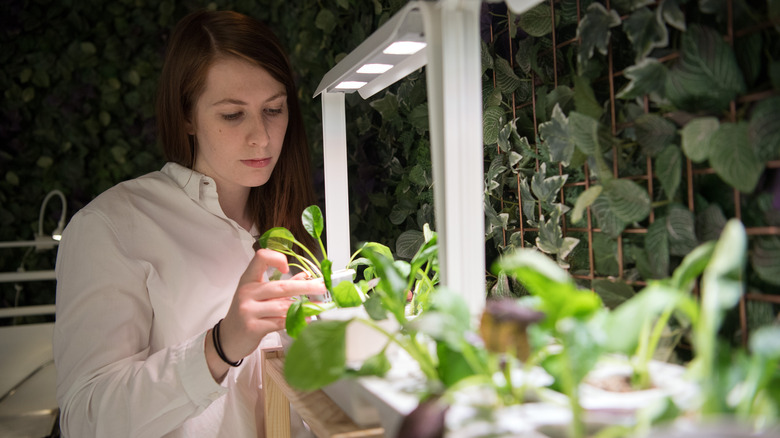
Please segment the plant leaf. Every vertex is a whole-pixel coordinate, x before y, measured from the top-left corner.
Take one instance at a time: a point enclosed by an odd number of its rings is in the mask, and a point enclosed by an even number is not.
[[[331,34],[335,28],[337,24],[337,20],[335,14],[329,9],[323,7],[317,15],[315,19],[315,26],[320,29],[326,34]]]
[[[599,140],[599,124],[597,120],[585,115],[572,111],[569,115],[569,130],[572,140],[579,150],[587,155],[592,156],[600,155],[601,151]]]
[[[664,0],[659,6],[660,13],[666,23],[675,28],[681,31],[686,31],[686,26],[685,17],[680,7],[680,0]],[[684,2],[688,0],[681,0]]]
[[[682,148],[686,156],[696,163],[702,162],[709,158],[710,151],[710,147],[709,143],[713,133],[717,131],[720,125],[718,119],[714,117],[701,117],[692,120],[684,126],[681,132],[682,144]]]
[[[519,16],[519,27],[528,34],[535,37],[542,37],[552,32],[551,8],[545,3],[541,3]]]
[[[695,227],[693,213],[686,208],[679,205],[673,205],[669,210],[666,221],[669,243],[669,250],[672,255],[684,256],[691,252],[698,244],[695,232]]]
[[[293,244],[296,240],[291,232],[285,228],[281,227],[275,227],[268,230],[258,238],[258,244],[263,248],[275,250],[282,252],[292,250]]]
[[[539,172],[534,174],[531,181],[531,189],[538,200],[546,204],[552,203],[565,184],[568,177],[568,175],[556,175],[545,178],[546,168],[546,163],[542,163]]]
[[[638,61],[644,58],[655,48],[668,46],[668,32],[662,20],[661,14],[656,14],[647,7],[643,7],[634,11],[627,19],[623,21],[623,28],[632,44],[636,55],[635,60]]]
[[[599,296],[606,307],[613,309],[635,295],[635,291],[630,285],[619,279],[615,280],[603,279],[595,279],[591,282],[591,286]]]
[[[664,278],[668,276],[669,272],[670,258],[669,241],[666,223],[666,218],[659,218],[649,225],[644,241],[645,245],[645,249],[650,267],[654,278]]]
[[[674,199],[676,193],[682,178],[682,155],[679,148],[676,145],[670,144],[663,149],[658,155],[655,160],[655,172],[656,176],[660,181],[668,200]]]
[[[712,111],[723,110],[737,95],[745,92],[746,86],[732,49],[714,29],[699,25],[693,25],[683,34],[680,58],[670,70],[666,82],[666,94],[670,101],[678,108],[689,111],[703,110]]]
[[[292,344],[287,353],[284,366],[285,379],[293,387],[302,391],[313,391],[336,381],[344,375],[346,364],[346,329],[351,320],[343,321],[317,321],[307,326]],[[316,364],[316,370],[312,368],[312,364]]]
[[[324,226],[324,219],[320,208],[316,205],[311,205],[305,209],[302,215],[302,221],[305,229],[311,236],[317,240],[320,240]]]
[[[574,149],[574,143],[569,134],[569,120],[563,113],[558,103],[556,103],[552,113],[550,121],[539,125],[539,133],[540,137],[547,147],[550,152],[550,160],[554,162],[560,162],[565,166],[569,165]]]
[[[500,130],[504,123],[503,123],[505,114],[502,108],[496,106],[492,106],[484,109],[483,120],[483,142],[487,145],[491,145],[498,142],[498,135]]]
[[[651,202],[647,191],[634,182],[626,179],[614,179],[604,184],[604,194],[608,200],[612,212],[622,221],[628,223],[641,221],[649,215],[651,207]]]
[[[761,101],[757,103],[751,114],[748,131],[749,137],[749,143],[753,145],[757,157],[759,161],[764,162],[777,158],[780,154],[780,123],[778,123],[778,114],[780,114],[780,97],[775,96]]]
[[[660,116],[653,114],[644,114],[635,120],[635,127],[637,140],[643,148],[643,152],[649,156],[654,156],[668,145],[674,141],[676,134],[676,128],[674,124]]]
[[[425,242],[424,237],[422,232],[417,230],[408,230],[401,233],[401,234],[396,241],[396,254],[399,258],[406,259],[412,259],[418,250],[423,244]]]
[[[601,185],[596,185],[589,188],[580,194],[575,202],[575,205],[571,214],[571,219],[573,223],[581,222],[585,209],[595,202],[595,201],[602,192],[603,188]]]
[[[666,66],[654,58],[647,57],[637,62],[636,64],[625,69],[625,76],[631,81],[615,96],[622,99],[631,99],[658,91],[663,87],[666,80],[667,70]]]
[[[603,108],[596,98],[590,83],[584,78],[578,75],[573,76],[574,84],[574,99],[576,111],[580,113],[598,120],[603,112]]]
[[[605,7],[599,3],[592,3],[588,8],[577,29],[577,36],[581,41],[578,53],[578,62],[581,69],[593,55],[594,49],[605,55],[607,54],[607,48],[611,34],[610,28],[620,25],[621,21],[617,11],[613,10],[607,11]]]
[[[617,238],[625,228],[627,224],[618,217],[612,210],[610,202],[603,192],[602,195],[596,198],[591,207],[593,213],[599,228],[605,233],[612,238]]]
[[[361,297],[356,285],[350,281],[342,281],[333,288],[332,297],[337,306],[342,308],[347,307],[353,307],[360,306],[362,303]]]
[[[494,69],[496,74],[496,86],[504,93],[511,94],[520,86],[521,80],[515,73],[513,69],[505,58],[499,56],[495,61]]]
[[[748,125],[745,121],[736,123],[723,123],[710,139],[711,150],[709,160],[712,167],[721,178],[730,185],[745,193],[752,193],[760,177],[763,165],[758,159],[749,141],[748,132]]]
[[[780,286],[780,237],[760,237],[756,241],[751,254],[751,263],[753,268],[761,279],[772,285]]]

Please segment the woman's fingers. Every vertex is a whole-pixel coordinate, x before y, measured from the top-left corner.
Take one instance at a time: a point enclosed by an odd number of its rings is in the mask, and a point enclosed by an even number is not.
[[[276,280],[276,281],[261,283],[251,283],[244,286],[253,288],[251,292],[253,298],[258,301],[292,297],[302,295],[321,295],[327,292],[323,281],[313,280]]]
[[[255,282],[262,281],[263,275],[269,267],[273,267],[283,273],[287,273],[289,269],[286,256],[279,252],[267,249],[259,249],[255,254],[241,278],[240,283]]]

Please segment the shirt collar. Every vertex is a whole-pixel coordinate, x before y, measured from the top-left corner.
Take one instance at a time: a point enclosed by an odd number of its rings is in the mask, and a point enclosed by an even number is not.
[[[216,184],[212,178],[194,170],[173,162],[167,162],[161,170],[161,172],[169,177],[192,199],[199,202],[203,202],[207,196],[209,197],[216,196]]]
[[[219,205],[216,184],[212,178],[190,168],[186,167],[174,162],[167,162],[160,171],[170,178],[192,199],[216,215],[227,219]],[[254,224],[249,233],[254,237],[260,232]],[[237,228],[241,228],[235,222],[231,221]]]

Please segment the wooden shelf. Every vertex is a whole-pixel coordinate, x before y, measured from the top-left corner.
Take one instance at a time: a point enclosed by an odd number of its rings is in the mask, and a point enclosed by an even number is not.
[[[284,361],[284,352],[280,349],[263,350],[262,357],[263,387],[266,438],[289,438],[291,433],[290,426],[290,407],[291,405],[318,438],[379,438],[384,436],[384,429],[380,427],[363,428],[357,425],[322,391],[304,392],[293,389],[286,382],[283,371]]]

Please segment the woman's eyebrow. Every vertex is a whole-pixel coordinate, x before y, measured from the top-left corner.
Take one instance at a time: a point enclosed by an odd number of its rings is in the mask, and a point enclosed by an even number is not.
[[[248,105],[248,103],[242,100],[234,98],[225,98],[213,103],[213,107],[214,106],[225,104],[244,105]],[[266,102],[272,101],[282,97],[286,98],[287,94],[284,90],[281,92],[277,93],[267,99],[266,98]]]

